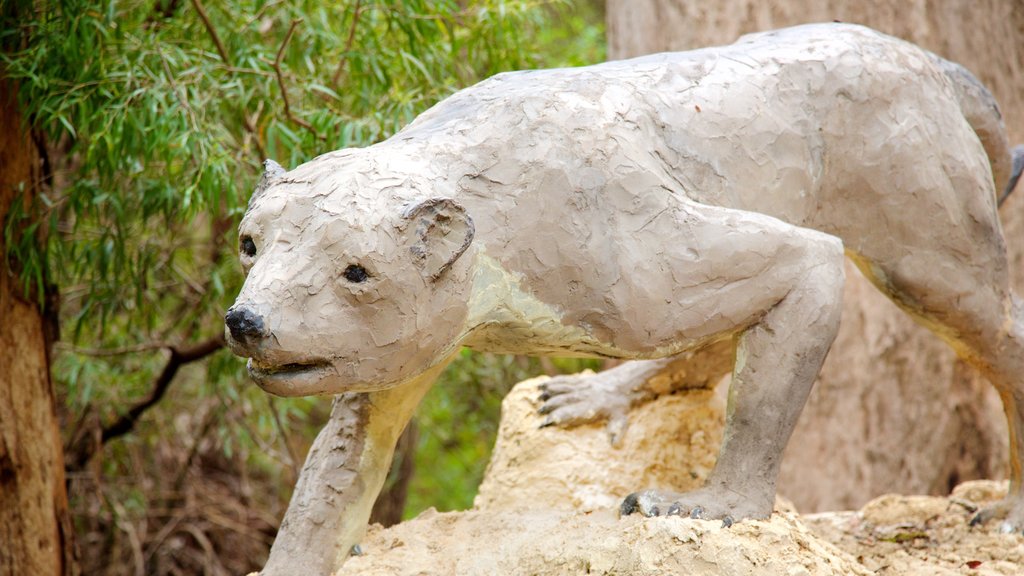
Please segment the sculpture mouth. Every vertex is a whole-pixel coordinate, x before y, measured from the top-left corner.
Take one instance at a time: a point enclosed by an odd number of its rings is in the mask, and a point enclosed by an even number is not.
[[[250,358],[248,364],[249,371],[258,373],[264,376],[269,376],[293,374],[330,366],[326,360],[315,359],[276,365],[262,362],[254,358]]]
[[[335,374],[335,370],[329,361],[322,359],[312,359],[283,364],[269,364],[250,358],[247,364],[248,371],[252,379],[262,388],[268,392],[282,396],[293,396],[321,394],[327,392],[322,384],[325,377]]]

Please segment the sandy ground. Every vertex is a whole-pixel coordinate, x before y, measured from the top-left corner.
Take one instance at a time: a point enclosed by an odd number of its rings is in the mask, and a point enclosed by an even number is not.
[[[800,515],[781,497],[770,521],[744,521],[726,529],[721,523],[680,518],[618,517],[616,509],[623,496],[637,488],[660,486],[685,489],[699,485],[711,468],[721,435],[723,399],[713,391],[696,391],[665,397],[634,410],[622,446],[612,447],[602,426],[588,426],[572,430],[542,429],[536,412],[539,380],[520,383],[505,401],[499,436],[488,472],[472,511],[440,513],[430,509],[414,519],[388,529],[372,526],[361,546],[363,555],[351,558],[338,575],[507,575],[565,576],[581,574],[624,575],[686,574],[699,575],[997,575],[1024,574],[1024,536],[1000,533],[998,525],[968,526],[973,510],[1005,493],[1005,483],[971,481],[960,486],[950,497],[882,496],[858,511]]]

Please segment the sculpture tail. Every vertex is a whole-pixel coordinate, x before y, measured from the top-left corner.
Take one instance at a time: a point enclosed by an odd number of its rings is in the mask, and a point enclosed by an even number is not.
[[[1012,153],[1012,170],[1010,178],[998,200],[999,207],[1013,191],[1019,180],[1024,169],[1024,144],[1013,147]]]
[[[996,193],[996,199],[1000,206],[1013,189],[1019,179],[1024,168],[1024,146],[1018,146],[1011,151],[1007,137],[1004,122],[996,100],[989,91],[972,73],[962,66],[931,54],[933,60],[952,82],[963,115],[979,138],[985,150],[991,165]]]

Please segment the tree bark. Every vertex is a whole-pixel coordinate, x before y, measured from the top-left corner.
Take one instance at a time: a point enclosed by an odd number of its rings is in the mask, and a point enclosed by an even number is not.
[[[951,350],[927,330],[914,323],[860,276],[854,267],[848,266],[842,327],[789,446],[779,482],[780,493],[792,499],[802,512],[857,508],[872,497],[886,492],[945,493],[960,480],[1005,475],[1007,434],[998,398],[981,377],[955,357]],[[731,43],[743,34],[804,23],[836,20],[862,24],[915,43],[969,68],[992,91],[1001,106],[1012,143],[1024,142],[1024,3],[1012,0],[932,0],[928,1],[876,0],[870,2],[789,0],[607,0],[607,25],[610,60],[648,53]],[[1018,295],[1024,291],[1024,192],[1019,190],[1000,208]]]
[[[49,371],[47,330],[43,312],[35,301],[23,297],[18,276],[4,257],[0,262],[0,576],[43,575],[68,575],[78,573],[73,554],[73,538],[67,500],[61,439],[55,409],[55,399]],[[4,222],[13,202],[19,197],[29,201],[36,191],[39,177],[37,153],[19,111],[14,86],[4,79],[0,69],[0,222]],[[0,234],[0,255],[5,253],[4,236]]]

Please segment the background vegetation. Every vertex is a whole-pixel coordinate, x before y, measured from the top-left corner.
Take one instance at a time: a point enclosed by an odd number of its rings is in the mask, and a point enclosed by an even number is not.
[[[52,361],[65,436],[69,487],[83,571],[89,574],[240,574],[261,566],[309,444],[330,408],[324,399],[274,399],[248,383],[243,363],[223,349],[221,316],[241,284],[235,227],[266,156],[292,167],[332,148],[367,145],[387,137],[431,104],[458,89],[501,70],[591,63],[604,59],[602,15],[599,2],[472,0],[348,0],[343,2],[235,0],[205,4],[198,0],[48,1],[2,0],[3,74],[18,81],[20,102],[44,158],[44,187],[36,203],[16,206],[4,227],[8,259],[20,273],[26,292],[59,313],[60,335]],[[583,364],[487,356],[465,352],[422,405],[406,517],[430,506],[446,509],[469,507],[493,442],[500,399],[514,381],[546,371],[578,370]]]

